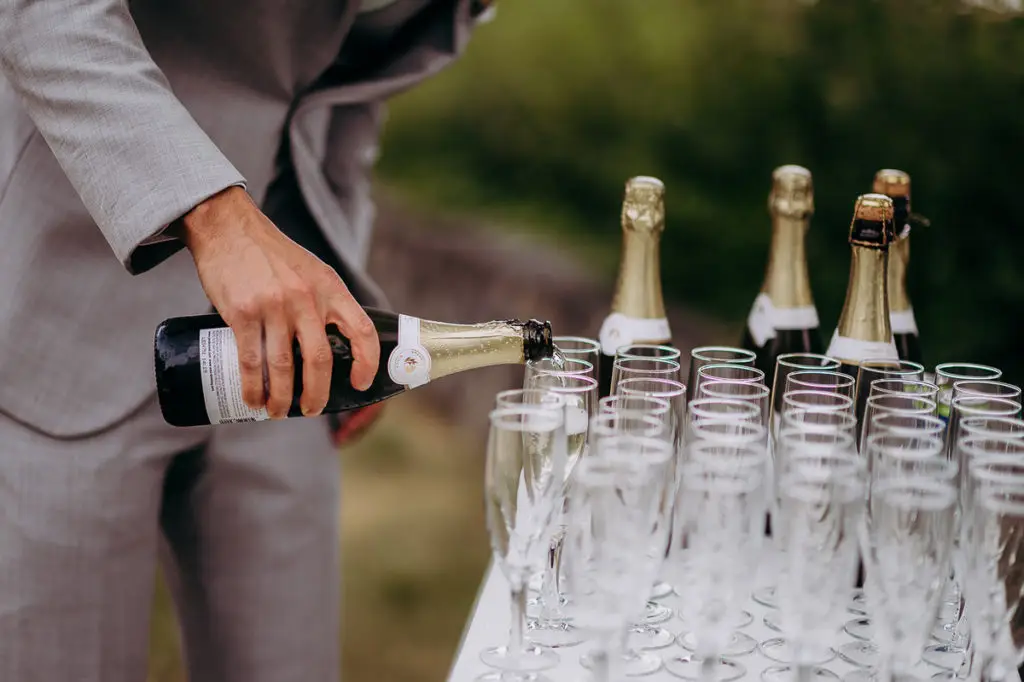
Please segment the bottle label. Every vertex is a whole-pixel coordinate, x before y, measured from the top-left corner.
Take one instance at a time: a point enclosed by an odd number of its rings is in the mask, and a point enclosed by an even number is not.
[[[911,308],[901,311],[894,311],[890,313],[890,322],[892,330],[894,334],[907,334],[918,335],[918,330],[913,309]]]
[[[209,421],[212,424],[265,421],[270,418],[265,407],[255,411],[245,403],[242,397],[242,385],[237,346],[234,333],[230,328],[201,329],[199,333],[199,352],[200,370],[204,401]]]
[[[772,322],[774,306],[769,296],[761,292],[756,298],[747,320],[748,329],[755,344],[759,348],[763,347],[769,339],[775,338],[775,327]]]
[[[631,317],[615,312],[604,319],[599,335],[599,341],[602,347],[603,355],[614,356],[619,348],[625,345],[644,342],[657,343],[667,342],[672,336],[667,318],[639,318]]]
[[[866,341],[840,336],[837,329],[833,335],[827,351],[828,356],[842,360],[857,362],[872,360],[898,360],[898,352],[894,340],[887,342]]]
[[[816,308],[814,305],[791,308],[773,308],[772,323],[775,330],[809,330],[818,328],[819,324],[819,320]]]
[[[388,370],[391,380],[396,384],[412,388],[428,383],[430,379],[431,356],[420,340],[420,319],[413,317],[399,314],[398,335],[397,347],[391,352],[388,362]]]

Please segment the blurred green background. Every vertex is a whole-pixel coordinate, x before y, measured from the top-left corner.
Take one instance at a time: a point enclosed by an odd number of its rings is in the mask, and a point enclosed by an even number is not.
[[[869,191],[875,170],[894,166],[912,174],[914,208],[932,221],[913,233],[909,288],[917,315],[926,362],[972,361],[996,364],[1014,384],[1024,380],[1024,358],[1019,349],[1024,329],[1024,217],[1019,188],[1024,179],[1024,18],[942,0],[499,0],[497,20],[478,29],[465,57],[438,77],[392,102],[377,184],[424,215],[457,213],[475,222],[526,232],[539,244],[573,255],[600,279],[613,280],[618,257],[620,200],[627,176],[655,175],[666,181],[668,218],[663,251],[664,292],[675,304],[715,317],[739,334],[762,277],[770,234],[766,200],[772,168],[789,162],[805,165],[814,172],[817,210],[808,239],[811,279],[826,342],[842,306],[848,271],[847,232],[856,195]],[[481,509],[481,444],[420,405],[413,394],[396,400],[369,438],[345,454],[343,529],[345,599],[344,680],[381,682],[418,682],[444,679],[489,554]],[[183,681],[170,603],[161,589],[154,614],[150,682]]]
[[[394,102],[379,174],[383,181],[432,206],[463,210],[515,222],[574,246],[609,278],[614,276],[619,240],[618,216],[623,184],[630,175],[656,175],[666,182],[668,220],[664,237],[663,278],[668,297],[740,324],[760,286],[770,234],[766,202],[772,168],[785,163],[803,164],[814,173],[817,210],[808,239],[811,278],[826,343],[839,316],[847,281],[849,253],[846,237],[856,195],[869,191],[875,170],[889,166],[911,173],[914,209],[931,219],[932,227],[914,232],[909,283],[927,363],[970,360],[993,363],[1021,379],[1024,284],[1021,184],[1024,180],[1024,18],[983,10],[965,11],[953,0],[823,0],[813,3],[784,0],[535,0],[499,3],[497,20],[478,31],[464,59],[436,80]]]

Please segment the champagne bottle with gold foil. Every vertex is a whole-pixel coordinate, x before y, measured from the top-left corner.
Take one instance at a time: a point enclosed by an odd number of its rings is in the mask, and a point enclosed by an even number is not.
[[[660,242],[665,222],[664,185],[658,178],[639,176],[627,180],[621,214],[623,235],[621,261],[610,314],[605,318],[598,337],[602,347],[599,392],[602,397],[609,394],[612,368],[617,349],[625,345],[637,343],[670,344],[671,333],[664,306],[660,267]]]
[[[364,308],[377,330],[380,346],[380,366],[372,385],[365,391],[354,390],[349,379],[354,358],[348,341],[333,324],[326,331],[334,357],[329,396],[324,412],[330,414],[362,408],[444,376],[478,368],[506,364],[520,364],[553,356],[551,325],[537,321],[496,321],[477,324],[456,324],[432,321],[372,308]],[[266,408],[255,410],[243,402],[235,336],[218,314],[197,316],[172,318],[160,324],[155,333],[156,384],[161,411],[168,424],[182,427],[237,422],[253,422],[269,419]],[[294,347],[294,397],[288,417],[302,416],[298,401],[302,391],[302,358],[297,342]]]
[[[889,249],[888,288],[891,327],[900,359],[921,363],[922,358],[918,329],[912,305],[906,289],[906,275],[909,263],[911,222],[910,191],[910,176],[901,170],[884,169],[876,173],[873,184],[873,191],[890,197],[893,201],[894,225],[895,238]]]
[[[889,311],[888,286],[888,249],[893,240],[893,200],[886,195],[872,193],[858,197],[849,231],[849,242],[851,246],[851,264],[846,297],[839,321],[828,348],[827,354],[842,361],[844,371],[856,377],[858,365],[869,360],[897,360],[898,353],[893,339]]]
[[[821,353],[823,349],[818,316],[811,292],[805,248],[805,237],[814,209],[813,185],[811,171],[796,165],[785,165],[774,169],[768,203],[772,224],[772,240],[763,284],[749,315],[742,345],[757,354],[756,366],[765,372],[767,385],[771,386],[777,357],[786,353]]]

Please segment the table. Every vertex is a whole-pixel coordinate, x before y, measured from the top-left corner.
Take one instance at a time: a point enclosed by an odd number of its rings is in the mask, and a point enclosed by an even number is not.
[[[477,676],[493,670],[480,661],[479,654],[485,648],[506,643],[510,616],[509,596],[507,582],[501,570],[493,563],[488,567],[448,678],[448,682],[473,682]],[[578,682],[589,680],[589,674],[579,663],[579,657],[590,649],[589,643],[585,643],[577,646],[557,649],[562,661],[559,666],[543,673],[554,682]],[[764,625],[763,617],[773,611],[750,598],[747,608],[754,620],[741,630],[760,642],[782,635]],[[779,664],[764,656],[758,648],[752,653],[733,659],[743,665],[747,672],[743,682],[761,682],[761,672],[766,668]],[[630,679],[645,682],[682,682],[679,678],[662,669],[654,674]],[[823,666],[841,677],[856,668],[838,657]],[[922,682],[928,682],[939,669],[921,662],[914,672]],[[664,659],[687,653],[677,642],[668,647],[653,651]],[[678,634],[685,629],[678,616],[660,626]],[[839,644],[855,640],[844,632],[840,634]],[[850,619],[857,618],[856,614],[850,612]],[[758,584],[766,584],[759,576]]]

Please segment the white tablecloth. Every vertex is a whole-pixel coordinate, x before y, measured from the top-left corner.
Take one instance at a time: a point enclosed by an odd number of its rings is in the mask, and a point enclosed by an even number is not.
[[[510,615],[508,584],[501,570],[492,562],[487,571],[448,678],[448,682],[472,682],[478,675],[494,670],[480,661],[479,653],[488,647],[505,644],[507,640]],[[589,642],[572,647],[556,649],[561,659],[559,666],[543,673],[553,682],[583,682],[590,679],[589,674],[579,663],[580,656],[590,650]],[[782,635],[764,625],[763,617],[773,611],[750,598],[747,608],[754,620],[741,631],[760,642]],[[745,667],[747,673],[743,681],[760,682],[763,669],[780,664],[765,657],[758,648],[752,653],[732,659]],[[632,679],[648,682],[680,682],[680,678],[672,675],[663,668],[654,674]],[[841,677],[855,668],[837,656],[823,666]],[[664,660],[687,653],[677,642],[667,648],[650,651]],[[940,669],[921,662],[914,672],[922,682],[931,682],[930,677]],[[677,634],[685,629],[678,616],[658,626]],[[854,639],[844,632],[839,635],[838,646]],[[848,614],[850,620],[860,617],[852,612]]]

